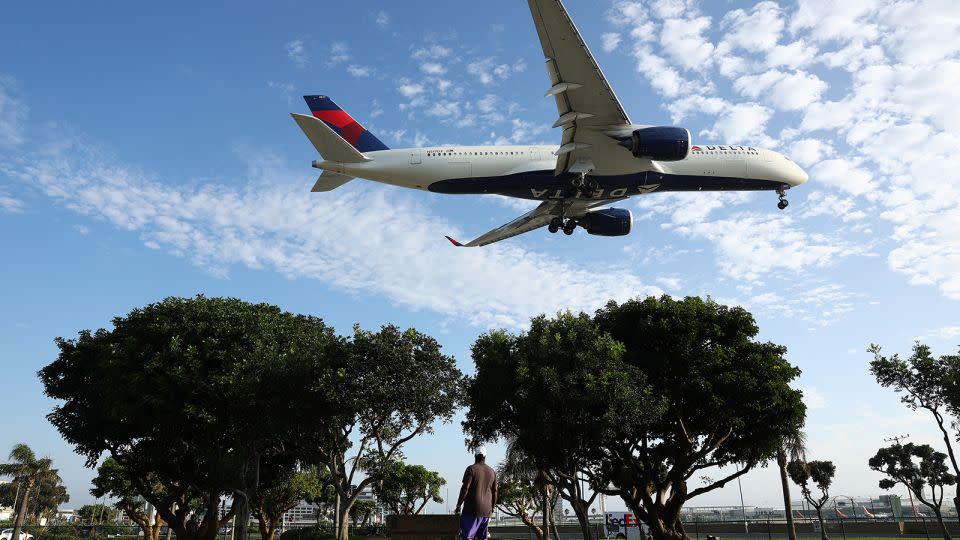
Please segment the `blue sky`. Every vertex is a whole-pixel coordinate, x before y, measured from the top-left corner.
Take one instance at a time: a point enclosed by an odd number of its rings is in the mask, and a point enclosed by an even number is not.
[[[960,342],[960,186],[955,150],[960,140],[960,116],[952,99],[960,82],[960,25],[951,0],[887,3],[866,1],[730,2],[567,0],[568,8],[634,122],[688,126],[698,142],[750,144],[785,152],[810,171],[811,181],[790,193],[791,207],[780,213],[774,194],[658,194],[626,203],[637,219],[631,237],[552,236],[540,231],[477,250],[453,250],[442,235],[471,238],[520,214],[528,204],[494,197],[440,196],[356,181],[332,193],[312,194],[314,151],[287,114],[306,111],[300,95],[327,93],[391,147],[438,144],[557,143],[554,104],[542,96],[549,85],[530,15],[523,2],[416,2],[128,5],[119,3],[7,6],[0,24],[0,357],[4,386],[0,452],[21,440],[57,460],[76,505],[87,503],[90,473],[43,418],[53,404],[44,398],[34,373],[55,358],[53,338],[108,325],[110,318],[169,295],[228,295],[321,316],[341,331],[391,322],[433,333],[470,373],[469,346],[478,334],[491,327],[521,328],[530,315],[567,308],[591,310],[609,300],[649,294],[705,295],[752,310],[763,337],[789,346],[789,359],[802,368],[812,456],[837,462],[837,494],[864,495],[879,492],[865,462],[887,436],[909,432],[915,440],[937,442],[928,420],[903,409],[892,392],[878,388],[867,373],[867,344],[878,341],[889,352],[908,353],[913,339],[923,339],[939,354],[955,353]],[[457,422],[410,446],[408,458],[441,471],[455,485],[468,458]],[[770,469],[753,472],[742,483],[748,504],[776,506],[778,486]],[[700,498],[694,505],[736,504],[734,487]]]

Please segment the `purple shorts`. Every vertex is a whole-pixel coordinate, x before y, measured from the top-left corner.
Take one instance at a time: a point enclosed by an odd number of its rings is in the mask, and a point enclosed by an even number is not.
[[[464,515],[461,515],[460,522],[460,531],[459,535],[462,540],[486,540],[490,537],[488,529],[489,518]]]

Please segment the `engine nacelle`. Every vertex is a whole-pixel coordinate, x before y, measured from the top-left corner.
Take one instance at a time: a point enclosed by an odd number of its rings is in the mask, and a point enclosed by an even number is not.
[[[579,224],[584,227],[589,234],[603,236],[620,236],[627,235],[631,232],[633,220],[631,211],[626,209],[608,208],[589,212],[585,217],[581,219]]]
[[[631,136],[620,140],[620,145],[630,150],[635,157],[649,159],[657,161],[677,161],[685,159],[690,151],[691,143],[690,132],[686,129],[677,127],[660,126],[636,129]]]

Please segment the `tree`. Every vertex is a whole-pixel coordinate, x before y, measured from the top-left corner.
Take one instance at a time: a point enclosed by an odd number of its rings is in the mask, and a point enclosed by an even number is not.
[[[0,464],[0,476],[11,476],[20,486],[22,492],[13,527],[11,538],[18,538],[29,508],[30,499],[34,494],[34,490],[45,483],[50,481],[51,477],[57,475],[56,469],[52,469],[52,460],[48,458],[37,458],[32,449],[25,444],[21,443],[14,446],[9,455],[10,463]]]
[[[321,480],[313,470],[298,471],[282,468],[277,468],[261,487],[254,500],[254,513],[258,521],[260,536],[262,540],[273,540],[283,515],[298,504],[302,500],[316,498],[323,488]],[[264,485],[271,486],[264,489]]]
[[[89,492],[96,498],[108,497],[116,500],[115,507],[121,511],[141,529],[145,540],[158,540],[164,521],[159,514],[152,516],[147,512],[147,504],[143,497],[137,490],[129,475],[115,458],[109,457],[97,468],[97,476],[92,480],[93,486]],[[149,479],[145,480],[153,485],[152,490],[159,495],[163,488],[159,483]]]
[[[420,514],[428,502],[442,503],[443,499],[440,495],[440,488],[447,483],[438,472],[428,470],[423,465],[409,465],[402,462],[394,462],[388,465],[381,481],[374,485],[374,491],[380,501],[388,506],[394,513],[403,515]]]
[[[607,445],[607,473],[616,494],[620,495],[637,517],[648,525],[655,539],[685,538],[680,512],[686,501],[721,487],[775,457],[784,437],[801,429],[806,415],[801,392],[790,387],[801,371],[785,360],[785,346],[755,340],[759,330],[751,314],[740,307],[728,307],[695,297],[678,300],[665,296],[632,300],[622,304],[612,302],[595,314],[600,328],[624,345],[623,363],[639,373],[652,389],[648,403],[663,403],[664,413],[651,422],[635,423],[626,427],[619,438]],[[714,480],[707,476],[710,469],[736,465],[737,470]],[[688,485],[696,474],[703,483],[697,487]],[[625,402],[618,396],[612,397],[621,407]]]
[[[952,468],[954,476],[960,476],[960,468],[953,446],[953,441],[946,427],[948,421],[944,413],[949,410],[956,416],[960,409],[960,355],[933,357],[928,346],[915,342],[910,357],[905,361],[895,354],[891,357],[883,357],[879,344],[871,344],[868,351],[874,355],[874,360],[870,362],[871,372],[880,385],[887,388],[891,387],[898,393],[902,392],[901,401],[914,411],[920,409],[928,411],[934,419],[943,439]],[[955,506],[960,509],[960,496],[955,496],[953,500]]]
[[[887,490],[893,488],[899,483],[911,491],[914,497],[933,511],[941,528],[944,540],[950,540],[951,537],[946,528],[940,508],[944,498],[944,486],[954,485],[958,478],[950,472],[945,462],[947,455],[934,449],[928,445],[916,445],[909,443],[905,445],[896,444],[881,449],[868,461],[870,468],[886,475],[879,483],[879,488]],[[928,495],[925,495],[925,487],[929,489]]]
[[[39,372],[47,396],[62,401],[47,418],[92,468],[106,452],[120,464],[132,489],[153,505],[181,540],[212,540],[256,488],[257,472],[263,456],[292,455],[302,452],[302,428],[336,410],[336,397],[316,390],[331,389],[329,359],[344,356],[344,342],[317,318],[287,314],[275,306],[199,296],[191,299],[171,298],[113,319],[113,330],[81,331],[77,340],[58,339],[59,357]],[[223,517],[218,511],[223,498],[234,500]],[[198,527],[187,527],[187,520],[190,515],[203,517]],[[245,530],[244,511],[239,512],[239,533]],[[309,417],[302,403],[310,401]]]
[[[505,459],[497,466],[497,473],[500,484],[498,491],[498,508],[506,514],[519,518],[541,540],[552,534],[555,540],[560,540],[556,529],[554,509],[558,503],[559,495],[554,485],[550,483],[550,476],[547,472],[537,468],[519,445],[516,439],[508,437]],[[539,527],[534,520],[536,513],[541,513],[542,523]]]
[[[790,461],[805,461],[806,457],[806,434],[801,430],[796,431],[785,435],[777,451],[776,459],[780,474],[781,482],[787,526],[789,540],[797,540],[796,531],[794,525],[788,477],[787,466]]]
[[[340,358],[333,365],[331,386],[320,387],[326,392],[334,389],[341,411],[327,423],[315,422],[319,429],[319,439],[325,442],[319,452],[320,462],[327,468],[337,499],[335,506],[335,528],[337,540],[348,540],[348,518],[351,508],[364,489],[381,481],[390,464],[400,458],[403,445],[419,435],[432,432],[435,422],[449,422],[462,401],[464,379],[453,358],[442,354],[436,340],[413,329],[402,330],[390,324],[373,333],[355,327],[348,354]],[[360,470],[366,474],[362,480],[355,480]],[[351,439],[354,435],[357,441],[356,447]]]
[[[522,451],[532,468],[545,476],[544,484],[556,486],[561,497],[571,504],[586,539],[591,540],[596,533],[589,523],[589,507],[599,492],[587,492],[580,480],[585,475],[595,487],[606,485],[597,480],[604,446],[619,439],[624,432],[637,429],[659,413],[661,404],[650,396],[650,389],[642,372],[622,361],[624,347],[608,334],[601,331],[588,315],[566,312],[552,318],[534,317],[529,331],[516,335],[496,330],[480,336],[471,349],[477,372],[468,387],[470,407],[463,425],[474,443],[505,438]],[[545,516],[543,530],[547,529],[548,521]]]
[[[371,500],[357,500],[351,508],[351,512],[350,517],[354,527],[365,526],[378,508],[376,502]]]
[[[836,471],[834,464],[829,461],[813,461],[793,460],[788,465],[788,472],[792,480],[799,486],[806,501],[816,509],[821,531],[822,540],[829,540],[824,524],[822,509],[829,499],[829,488]],[[820,492],[820,497],[813,497],[811,481]]]
[[[77,514],[81,519],[84,524],[100,524],[113,522],[117,516],[117,509],[113,507],[98,503],[83,505],[77,510]]]
[[[60,505],[69,502],[70,498],[62,481],[56,470],[52,470],[36,482],[29,501],[26,516],[34,523],[38,523],[45,518],[49,520],[55,518]],[[16,478],[9,482],[0,484],[0,507],[8,507],[12,508],[20,502],[19,496],[23,493],[21,483]]]

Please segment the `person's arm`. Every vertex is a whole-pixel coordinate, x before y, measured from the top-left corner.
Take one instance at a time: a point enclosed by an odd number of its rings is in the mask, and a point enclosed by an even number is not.
[[[455,510],[455,514],[461,514],[462,506],[466,498],[473,480],[470,467],[468,467],[464,474],[461,488]]]
[[[498,481],[495,475],[492,487],[492,506],[495,508],[498,502]]]

